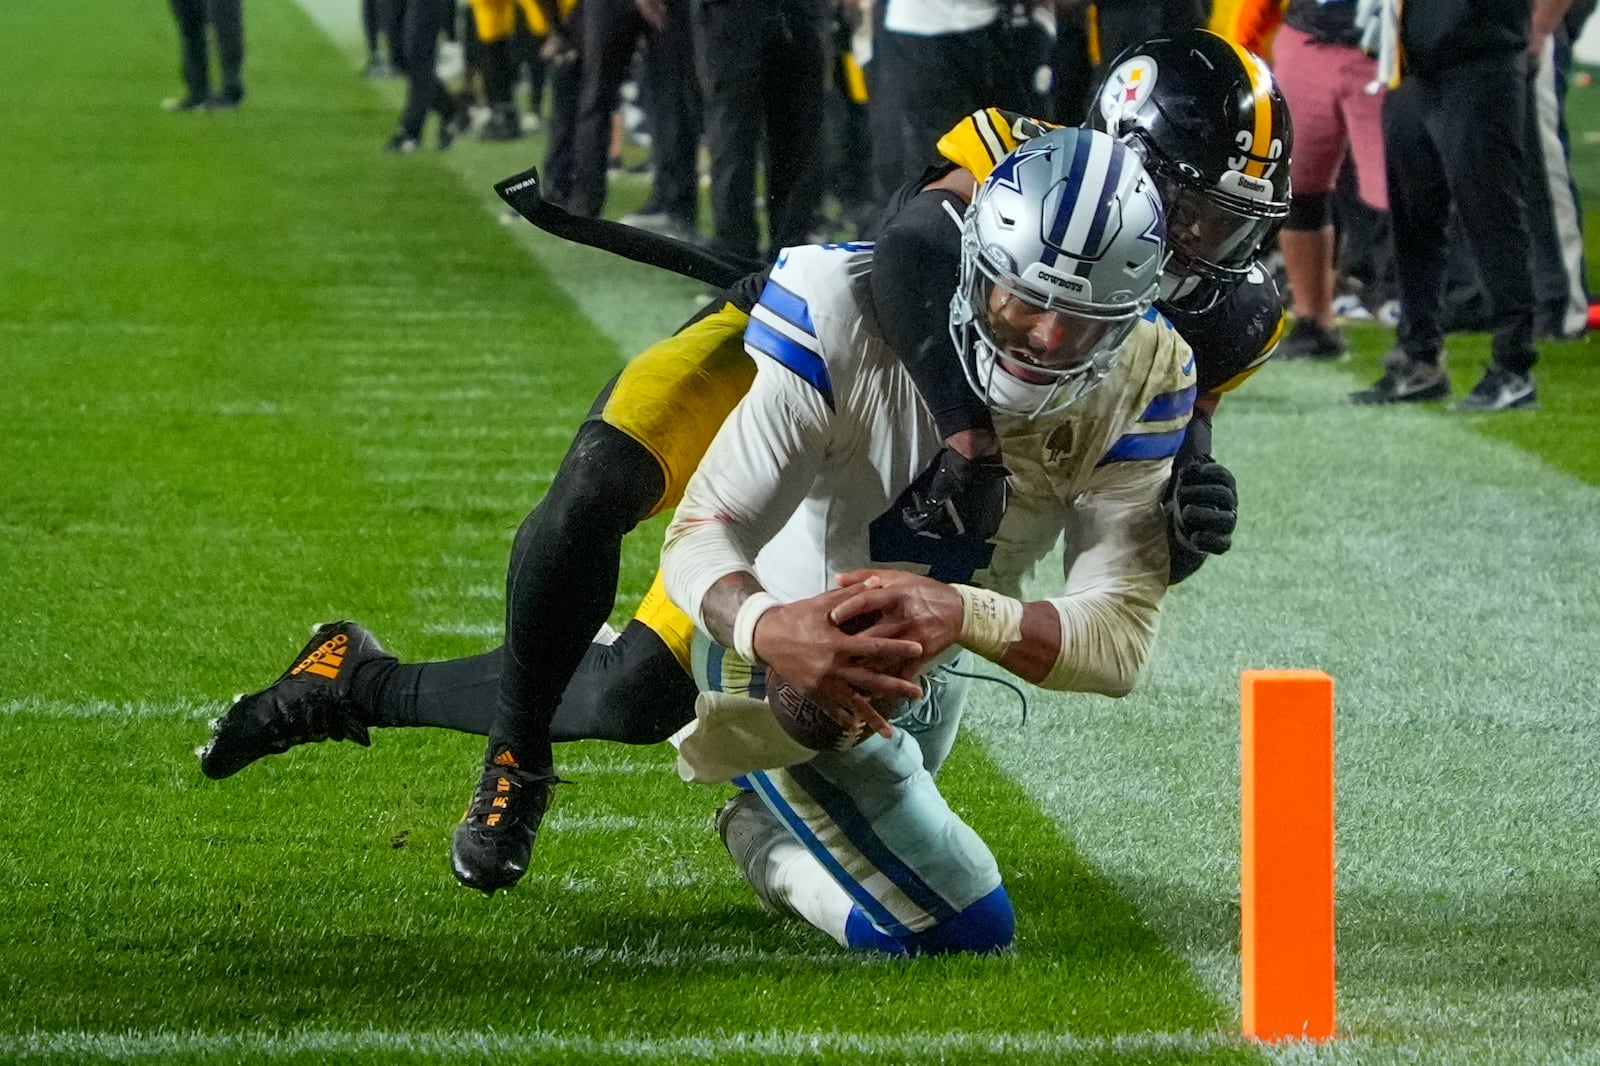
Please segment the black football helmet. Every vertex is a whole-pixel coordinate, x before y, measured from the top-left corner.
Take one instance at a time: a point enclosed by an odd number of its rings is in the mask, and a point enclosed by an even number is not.
[[[1289,166],[1293,135],[1289,109],[1266,63],[1252,52],[1210,31],[1196,30],[1146,40],[1119,55],[1096,90],[1087,124],[1124,140],[1140,154],[1163,199],[1167,214],[1167,237],[1171,251],[1161,298],[1181,298],[1199,282],[1233,282],[1246,275],[1262,244],[1287,215],[1290,195]]]

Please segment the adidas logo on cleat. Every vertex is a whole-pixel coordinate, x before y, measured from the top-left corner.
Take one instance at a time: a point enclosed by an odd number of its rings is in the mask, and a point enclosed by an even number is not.
[[[366,747],[370,737],[352,693],[353,679],[361,666],[379,659],[393,660],[372,635],[352,621],[342,621],[319,626],[285,672],[269,686],[257,692],[235,697],[228,711],[212,725],[211,739],[198,750],[202,772],[214,779],[225,778],[263,757],[282,753],[297,745],[326,740],[350,740]]]
[[[296,676],[304,672],[309,672],[328,679],[336,679],[343,664],[348,643],[348,634],[339,631],[295,665],[290,672],[290,676]]]

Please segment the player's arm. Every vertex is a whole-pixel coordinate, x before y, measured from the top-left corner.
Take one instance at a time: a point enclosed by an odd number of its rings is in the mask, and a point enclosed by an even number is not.
[[[948,537],[971,534],[983,540],[993,535],[1004,515],[1006,470],[1000,458],[991,414],[966,383],[950,333],[948,308],[960,270],[960,233],[958,220],[972,196],[975,180],[969,171],[958,168],[931,181],[889,219],[876,241],[871,284],[878,321],[886,341],[910,374],[946,443],[933,481],[904,512],[904,521],[921,536]]]
[[[1104,466],[1070,510],[1067,529],[1066,588],[1060,597],[1024,602],[996,592],[890,571],[859,571],[841,576],[840,581],[861,591],[858,597],[835,608],[837,617],[874,609],[882,614],[881,622],[867,631],[917,640],[929,658],[957,643],[1026,680],[1047,688],[1122,696],[1131,690],[1146,661],[1167,576],[1166,524],[1160,498],[1170,471],[1169,459]]]
[[[1165,503],[1169,520],[1170,585],[1181,582],[1198,570],[1208,556],[1227,553],[1237,521],[1237,485],[1231,472],[1214,458],[1212,440],[1213,417],[1222,395],[1240,386],[1271,358],[1286,329],[1283,301],[1269,275],[1257,264],[1244,284],[1230,292],[1227,303],[1209,323],[1187,319],[1194,332],[1199,394],[1185,440],[1175,460]]]
[[[891,218],[876,240],[871,278],[874,307],[886,341],[909,372],[935,420],[940,436],[975,435],[981,439],[969,441],[966,456],[998,452],[991,414],[963,379],[950,331],[950,302],[960,271],[960,218],[969,204],[976,183],[969,171],[957,169],[928,184]]]
[[[821,695],[834,705],[855,707],[878,728],[887,729],[870,706],[868,696],[903,697],[919,695],[918,687],[895,674],[860,665],[860,660],[887,662],[919,658],[920,646],[903,640],[844,633],[828,620],[839,591],[785,605],[766,591],[755,575],[755,556],[805,498],[827,451],[833,414],[819,392],[790,369],[760,357],[753,387],[724,423],[690,482],[667,534],[660,565],[669,595],[712,638],[749,660],[763,663],[807,693]]]
[[[1528,53],[1537,59],[1542,52],[1545,43],[1565,17],[1571,5],[1572,0],[1535,0],[1531,20]]]

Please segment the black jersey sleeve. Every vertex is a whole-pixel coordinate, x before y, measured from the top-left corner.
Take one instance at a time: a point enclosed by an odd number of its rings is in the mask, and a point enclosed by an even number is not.
[[[993,428],[992,416],[964,380],[949,328],[949,309],[960,269],[960,230],[945,205],[961,213],[966,204],[952,192],[926,190],[908,199],[878,233],[871,277],[871,288],[876,315],[886,341],[906,367],[927,404],[943,438],[965,430]]]
[[[1284,331],[1283,300],[1269,274],[1257,263],[1241,281],[1230,285],[1213,300],[1207,301],[1198,309],[1160,302],[1157,306],[1190,345],[1196,358],[1197,386],[1202,393],[1228,392],[1240,385],[1270,357]]]

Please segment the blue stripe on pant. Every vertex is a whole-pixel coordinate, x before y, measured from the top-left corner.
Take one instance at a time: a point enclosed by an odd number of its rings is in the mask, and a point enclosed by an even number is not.
[[[744,780],[846,891],[856,906],[848,927],[851,946],[899,954],[994,950],[1009,944],[1015,924],[993,855],[980,837],[951,810],[932,780],[959,726],[968,680],[941,672],[925,680],[925,698],[902,707],[892,720],[896,727],[892,738],[873,736],[847,752],[825,752],[805,763],[782,770],[750,772]],[[733,675],[725,649],[701,648],[697,638],[700,677]]]

